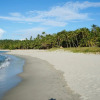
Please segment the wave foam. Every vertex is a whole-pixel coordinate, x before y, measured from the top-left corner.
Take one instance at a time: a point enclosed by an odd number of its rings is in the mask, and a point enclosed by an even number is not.
[[[10,58],[6,58],[5,61],[0,64],[0,69],[4,68],[8,66],[9,66],[10,62]]]

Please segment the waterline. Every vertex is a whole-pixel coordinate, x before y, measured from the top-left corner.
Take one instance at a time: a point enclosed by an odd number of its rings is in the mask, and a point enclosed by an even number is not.
[[[5,56],[11,59],[10,60],[9,62],[8,60],[9,64],[9,65],[5,67],[2,67],[0,70],[0,100],[1,100],[1,99],[7,91],[8,91],[12,88],[16,86],[17,84],[21,82],[22,78],[18,76],[17,75],[22,72],[23,72],[23,70],[24,60],[18,57],[10,55],[3,55]],[[5,61],[4,65],[6,63]]]

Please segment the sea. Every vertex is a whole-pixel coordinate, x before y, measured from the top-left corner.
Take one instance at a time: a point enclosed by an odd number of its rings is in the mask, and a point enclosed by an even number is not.
[[[19,84],[22,80],[23,79],[19,76],[18,75],[18,74],[23,72],[23,70],[24,62],[25,62],[23,58],[22,60],[22,58],[11,55],[4,54],[8,51],[4,52],[6,51],[0,51],[0,100],[2,100],[2,97],[11,89]]]

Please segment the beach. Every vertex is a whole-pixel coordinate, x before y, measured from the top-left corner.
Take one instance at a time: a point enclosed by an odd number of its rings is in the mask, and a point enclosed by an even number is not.
[[[100,55],[98,54],[92,54],[74,53],[70,52],[61,50],[55,51],[37,50],[11,50],[11,51],[7,53],[10,54],[20,56],[26,59],[26,63],[24,67],[24,72],[19,75],[23,78],[23,81],[16,87],[11,90],[4,96],[3,100],[47,100],[51,98],[53,98],[57,100],[95,100],[93,99],[99,100],[100,98],[100,73],[100,63],[99,58],[100,60]]]
[[[38,58],[34,58],[29,56],[19,56],[26,60],[26,62],[24,68],[24,72],[18,75],[23,79],[21,83],[17,86],[11,90],[4,96],[3,100],[42,100],[40,99],[44,100],[48,100],[52,98],[53,98],[57,100],[79,100],[80,96],[79,95],[72,92],[68,86],[67,88],[67,85],[63,77],[63,76],[62,72],[55,70],[52,65],[49,64],[49,63]]]

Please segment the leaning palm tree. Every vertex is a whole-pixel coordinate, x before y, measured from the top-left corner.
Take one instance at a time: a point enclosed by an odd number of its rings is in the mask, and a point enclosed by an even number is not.
[[[92,32],[96,33],[94,32],[96,32],[96,27],[98,26],[93,24],[92,27]]]

